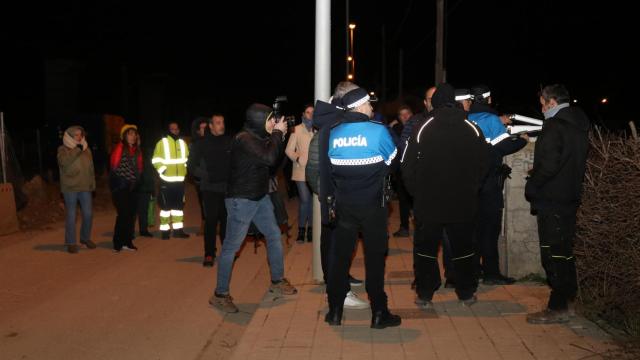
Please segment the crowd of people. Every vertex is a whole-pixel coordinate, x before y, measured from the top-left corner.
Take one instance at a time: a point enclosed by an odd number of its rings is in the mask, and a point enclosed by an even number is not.
[[[483,85],[456,90],[447,82],[425,90],[424,111],[414,114],[409,105],[398,106],[397,119],[387,124],[374,114],[374,99],[366,90],[351,82],[340,82],[328,102],[321,101],[303,106],[301,123],[291,130],[283,117],[277,118],[271,107],[256,103],[247,108],[243,130],[233,136],[226,134],[223,114],[194,119],[190,143],[181,137],[178,122],[168,123],[167,134],[157,141],[152,154],[144,154],[137,126],[126,123],[120,131],[120,141],[112,147],[109,165],[109,185],[117,214],[113,234],[113,252],[137,251],[134,241],[137,216],[140,236],[152,236],[148,229],[149,202],[157,193],[160,239],[189,238],[184,228],[185,180],[190,176],[196,185],[201,213],[204,246],[203,267],[213,267],[217,258],[217,283],[208,303],[226,313],[238,312],[230,291],[234,260],[251,227],[265,237],[271,280],[269,291],[279,295],[294,295],[298,290],[285,278],[280,207],[273,197],[278,185],[276,173],[285,158],[292,163],[291,178],[298,192],[297,243],[312,242],[312,192],[319,195],[321,214],[320,249],[329,310],[324,320],[331,325],[341,325],[344,308],[371,309],[371,327],[379,329],[401,325],[401,317],[390,312],[384,287],[385,265],[388,252],[388,207],[395,191],[399,205],[400,228],[391,236],[413,238],[415,304],[421,309],[433,309],[433,295],[442,285],[438,259],[441,248],[445,271],[445,287],[454,288],[462,307],[475,304],[479,278],[487,285],[510,285],[516,281],[500,272],[497,244],[502,222],[504,180],[509,171],[502,158],[523,148],[529,141],[527,134],[513,135],[506,132],[507,117],[501,116],[492,106],[491,90]],[[547,309],[526,317],[531,324],[566,323],[577,288],[572,246],[588,147],[589,121],[580,109],[570,105],[570,95],[563,85],[549,85],[541,91],[539,100],[546,120],[536,143],[534,164],[527,182],[525,194],[538,221],[542,263],[552,290]],[[83,217],[79,243],[90,249],[97,247],[91,239],[92,214],[91,193],[96,189],[92,155],[81,126],[71,126],[66,130],[58,151],[61,189],[66,206],[65,247],[69,253],[78,253],[75,230],[76,207],[79,202]],[[361,237],[364,251],[367,303],[350,288],[363,282],[349,275],[356,243]],[[219,234],[220,251],[215,243]]]

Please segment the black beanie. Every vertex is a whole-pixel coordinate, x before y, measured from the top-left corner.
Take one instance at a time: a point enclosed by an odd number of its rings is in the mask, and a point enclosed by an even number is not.
[[[455,89],[450,84],[446,83],[440,83],[436,88],[431,100],[433,108],[435,109],[446,106],[450,107],[454,107],[457,105],[455,99]]]

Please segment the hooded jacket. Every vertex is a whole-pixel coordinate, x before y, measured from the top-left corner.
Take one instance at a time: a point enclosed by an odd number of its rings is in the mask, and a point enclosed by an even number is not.
[[[571,106],[560,110],[554,117],[545,120],[542,130],[537,139],[534,154],[534,162],[532,171],[525,188],[525,195],[531,203],[532,210],[559,209],[573,210],[579,205],[582,192],[582,183],[584,178],[589,144],[588,135],[590,123],[586,115],[580,108]]]
[[[274,129],[270,135],[265,128],[266,122],[273,112],[270,107],[260,104],[253,104],[247,110],[244,128],[233,139],[231,146],[230,174],[227,192],[227,198],[243,198],[258,201],[269,192],[270,168],[274,167],[281,156],[284,147],[283,132]]]
[[[78,130],[85,131],[79,126],[71,126],[65,132],[63,136],[63,144],[58,149],[57,154],[57,158],[60,174],[60,186],[62,192],[83,192],[94,191],[96,186],[93,160],[91,151],[84,139],[79,143],[74,140],[73,135]]]
[[[477,211],[479,191],[488,166],[488,146],[480,129],[465,118],[465,112],[455,104],[453,88],[442,89],[440,84],[431,100],[435,108],[431,118],[417,125],[401,158],[401,165],[403,180],[408,191],[414,197],[414,211],[417,219],[423,222],[442,223],[458,223],[474,221]]]

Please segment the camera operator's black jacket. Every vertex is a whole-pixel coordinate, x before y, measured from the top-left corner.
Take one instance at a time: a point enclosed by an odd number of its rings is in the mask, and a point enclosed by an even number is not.
[[[248,119],[243,130],[234,137],[231,150],[231,169],[226,198],[244,198],[256,201],[269,193],[270,169],[275,166],[277,162],[281,157],[284,148],[283,133],[276,129],[269,135],[264,128],[265,124],[264,117],[258,116],[254,120]]]
[[[579,204],[582,192],[582,185],[585,172],[589,144],[588,135],[590,123],[584,112],[579,108],[571,106],[560,110],[554,117],[545,120],[541,134],[537,137],[534,155],[534,165],[525,189],[525,195],[531,203],[532,210],[536,211],[548,209],[562,210],[564,209],[573,211]]]
[[[444,106],[435,109],[432,114],[433,119],[421,122],[415,128],[401,159],[401,169],[405,186],[414,199],[414,211],[417,219],[423,222],[440,223],[451,223],[474,222],[477,211],[479,192],[488,167],[488,145],[481,130],[465,118],[465,112],[461,109],[449,106]]]

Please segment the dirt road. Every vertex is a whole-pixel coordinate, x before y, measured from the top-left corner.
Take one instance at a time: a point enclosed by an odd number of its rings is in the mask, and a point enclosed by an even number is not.
[[[140,250],[136,253],[111,253],[111,238],[115,215],[112,211],[99,214],[94,217],[93,239],[99,247],[94,250],[82,249],[79,254],[72,255],[63,251],[64,225],[56,224],[47,231],[16,234],[0,239],[0,359],[223,359],[229,356],[267,289],[268,283],[268,269],[263,245],[255,255],[252,244],[247,245],[236,263],[230,290],[242,312],[225,316],[208,306],[207,301],[215,285],[216,268],[203,268],[201,264],[203,251],[202,237],[195,235],[200,220],[194,191],[190,187],[187,192],[186,223],[190,239],[136,238],[135,243]],[[289,202],[290,216],[295,214],[295,202]]]

